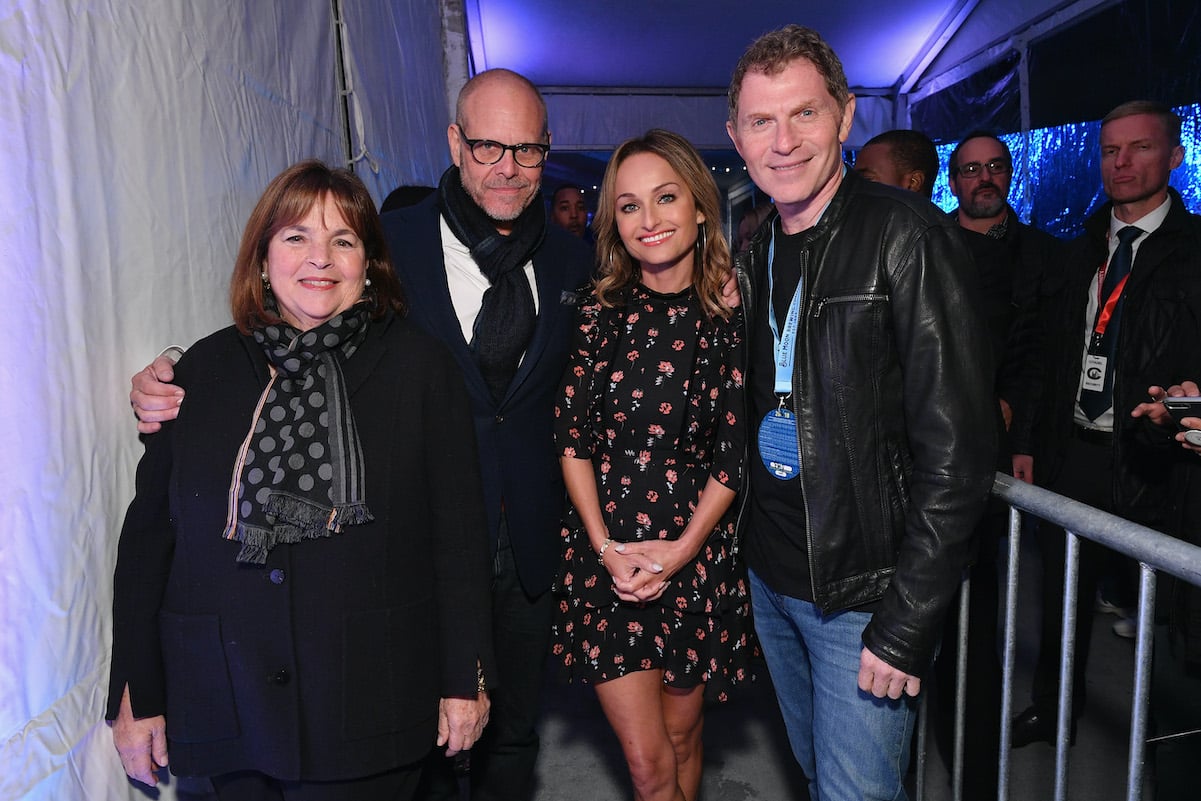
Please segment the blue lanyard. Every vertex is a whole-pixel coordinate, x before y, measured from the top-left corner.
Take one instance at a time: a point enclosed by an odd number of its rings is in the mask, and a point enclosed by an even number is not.
[[[799,328],[800,310],[804,278],[803,269],[791,301],[785,323],[783,337],[779,333],[773,300],[774,290],[774,276],[772,268],[774,264],[774,254],[775,224],[773,224],[768,256],[769,308],[769,323],[773,336],[774,361],[775,366],[774,392],[780,399],[781,409],[786,398],[791,395],[793,369],[795,362],[795,344]],[[816,225],[821,220],[833,199],[824,205],[811,225]],[[847,166],[842,164],[842,179],[847,175]]]
[[[793,370],[795,362],[795,346],[799,325],[800,311],[804,277],[802,272],[790,303],[784,326],[783,335],[779,332],[774,303],[774,244],[775,232],[773,227],[768,253],[769,311],[769,323],[773,338],[774,363],[775,367],[774,392],[782,402],[791,394]]]

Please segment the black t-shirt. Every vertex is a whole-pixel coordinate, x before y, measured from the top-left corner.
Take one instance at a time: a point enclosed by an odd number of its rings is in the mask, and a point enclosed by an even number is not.
[[[747,506],[748,518],[744,549],[748,565],[776,592],[809,601],[813,600],[808,559],[804,505],[800,479],[780,480],[770,473],[764,465],[758,449],[758,427],[765,415],[779,406],[779,400],[774,392],[774,345],[768,315],[769,303],[760,303],[754,319],[747,322],[753,328],[749,395],[753,435],[750,439],[750,493]],[[777,220],[774,232],[774,260],[769,267],[775,279],[770,304],[775,310],[778,331],[783,329],[791,301],[801,276],[801,256],[807,232],[791,235],[782,234]],[[769,296],[768,275],[764,269],[755,293],[766,300]],[[802,470],[813,469],[813,465],[802,465]]]

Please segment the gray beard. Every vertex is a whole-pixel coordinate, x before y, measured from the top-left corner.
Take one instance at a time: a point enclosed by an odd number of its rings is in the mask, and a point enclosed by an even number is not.
[[[986,219],[998,216],[1006,208],[1006,200],[999,196],[993,201],[982,201],[978,202],[971,200],[961,204],[960,211],[970,218],[977,219]]]

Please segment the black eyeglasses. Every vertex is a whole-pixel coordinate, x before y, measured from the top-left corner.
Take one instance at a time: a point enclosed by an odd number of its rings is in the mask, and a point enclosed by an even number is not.
[[[515,164],[525,168],[536,168],[543,165],[550,149],[549,145],[537,143],[522,143],[507,145],[490,139],[472,139],[467,137],[461,126],[456,123],[462,139],[468,146],[474,160],[481,165],[492,165],[497,163],[503,158],[505,151],[512,151]]]
[[[961,165],[956,169],[956,174],[968,177],[975,177],[980,174],[982,170],[986,170],[991,175],[1000,175],[1008,173],[1011,169],[1011,165],[1008,161],[1001,159],[993,159],[983,164],[976,162],[972,162]]]

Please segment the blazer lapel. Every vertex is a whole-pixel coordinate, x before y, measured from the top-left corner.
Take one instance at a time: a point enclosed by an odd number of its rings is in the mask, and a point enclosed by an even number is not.
[[[448,284],[441,239],[440,216],[436,204],[432,198],[412,208],[397,212],[401,221],[398,228],[409,235],[402,243],[395,236],[390,239],[394,262],[406,296],[410,319],[425,331],[442,341],[454,355],[470,393],[477,398],[491,398],[490,393],[467,342],[463,338],[461,325],[455,311]],[[390,225],[398,224],[389,220]]]

